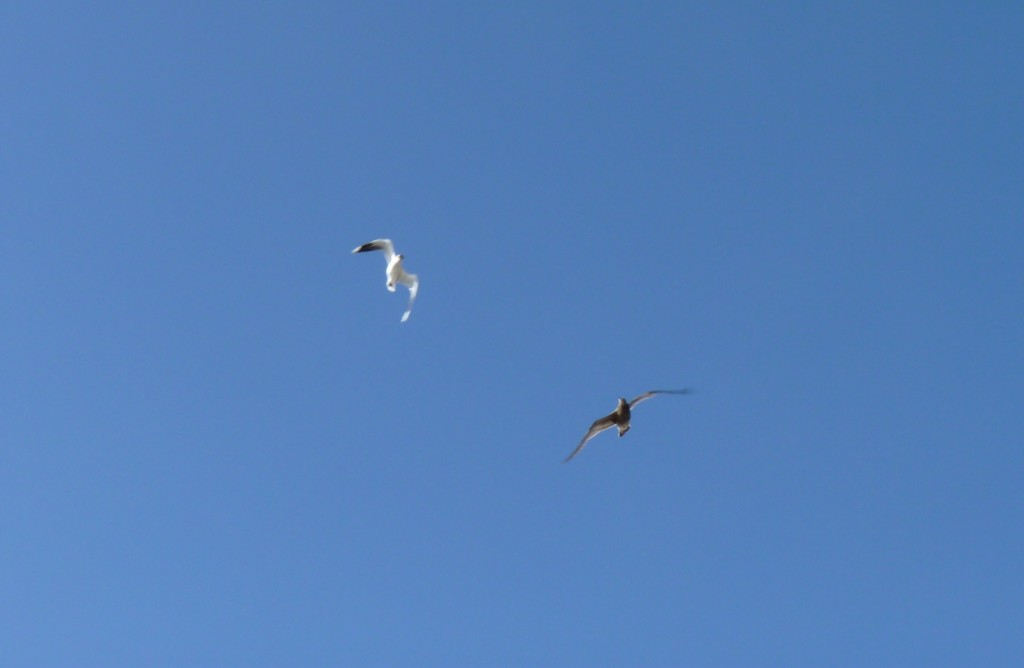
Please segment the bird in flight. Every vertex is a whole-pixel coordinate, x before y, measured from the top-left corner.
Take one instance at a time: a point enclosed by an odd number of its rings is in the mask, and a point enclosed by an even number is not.
[[[591,426],[577,447],[563,462],[568,462],[581,452],[589,440],[601,432],[614,426],[618,426],[618,434],[620,438],[630,429],[631,409],[640,403],[656,395],[663,394],[691,394],[691,388],[681,390],[653,390],[640,395],[628,402],[623,398],[619,398],[617,407],[612,413],[595,421]]]
[[[401,318],[401,322],[405,322],[410,316],[413,303],[417,295],[419,284],[418,275],[407,273],[402,266],[403,255],[395,253],[393,245],[390,239],[378,239],[362,245],[352,250],[353,254],[379,250],[384,252],[386,263],[387,291],[395,292],[397,283],[407,286],[410,291],[410,296],[406,311]]]

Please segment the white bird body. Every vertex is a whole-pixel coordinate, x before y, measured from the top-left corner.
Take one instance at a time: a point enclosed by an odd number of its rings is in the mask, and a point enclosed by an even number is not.
[[[384,252],[386,263],[386,287],[389,292],[395,292],[397,283],[404,285],[410,289],[410,298],[405,312],[400,321],[405,322],[410,316],[412,307],[418,293],[419,281],[417,275],[408,273],[404,270],[402,263],[405,256],[395,253],[393,245],[390,239],[379,239],[354,248],[352,254],[379,250]]]

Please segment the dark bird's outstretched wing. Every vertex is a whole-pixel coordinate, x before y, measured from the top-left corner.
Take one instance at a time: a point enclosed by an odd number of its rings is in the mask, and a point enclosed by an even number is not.
[[[563,462],[567,462],[574,458],[585,446],[588,441],[600,432],[612,427],[616,424],[615,419],[615,414],[614,412],[594,422],[579,444],[575,449]]]
[[[640,403],[650,398],[655,395],[662,394],[688,394],[692,393],[692,389],[686,388],[688,389],[676,390],[652,390],[638,396],[628,403],[631,409]]]

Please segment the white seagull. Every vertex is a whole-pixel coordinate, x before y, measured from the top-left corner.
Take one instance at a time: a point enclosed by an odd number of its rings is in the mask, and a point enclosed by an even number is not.
[[[576,448],[563,462],[567,462],[574,458],[584,448],[588,441],[601,432],[614,426],[618,426],[618,434],[620,438],[630,429],[631,409],[636,405],[657,394],[691,394],[691,388],[681,390],[653,390],[640,395],[627,403],[626,398],[619,398],[617,407],[612,413],[594,422]]]
[[[410,316],[413,303],[417,295],[419,284],[418,275],[407,273],[402,266],[403,255],[395,253],[391,239],[378,239],[362,245],[352,250],[352,254],[379,250],[384,252],[386,262],[387,290],[394,293],[398,282],[410,289],[410,296],[406,311],[401,318],[401,322],[405,322]]]

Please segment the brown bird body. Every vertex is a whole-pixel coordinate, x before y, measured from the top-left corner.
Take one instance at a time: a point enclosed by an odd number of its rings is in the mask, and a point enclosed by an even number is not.
[[[599,433],[614,426],[618,428],[618,434],[621,438],[631,427],[631,409],[643,401],[657,394],[689,394],[693,390],[685,389],[683,390],[653,390],[645,393],[628,402],[625,398],[619,398],[617,407],[612,413],[595,421],[591,426],[575,450],[565,459],[563,463],[571,460],[584,448],[588,441]]]

